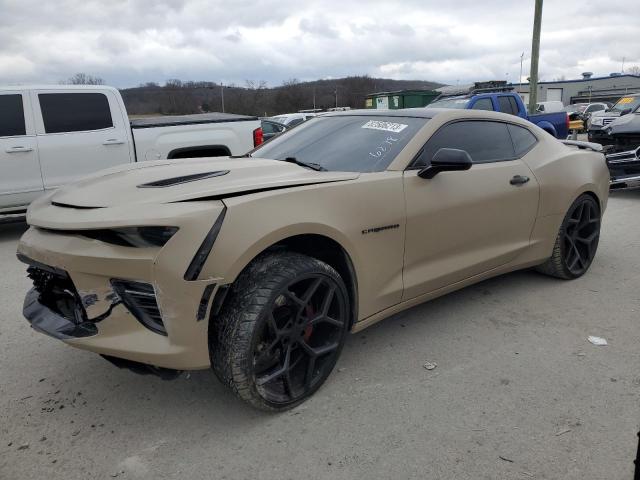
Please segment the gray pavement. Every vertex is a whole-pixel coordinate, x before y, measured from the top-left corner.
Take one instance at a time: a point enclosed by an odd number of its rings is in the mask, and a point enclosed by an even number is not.
[[[29,329],[21,314],[22,297],[30,284],[15,256],[15,246],[25,224],[0,224],[0,480],[120,478],[127,479],[303,479],[367,478],[396,479],[632,479],[640,425],[640,190],[614,193],[605,216],[599,252],[589,274],[573,282],[558,281],[527,271],[492,279],[397,315],[349,339],[337,367],[325,386],[309,401],[291,412],[275,415],[253,411],[224,389],[209,371],[195,372],[170,382],[117,369],[96,355],[71,348]],[[589,334],[607,338],[608,346],[595,346],[587,342]],[[438,364],[431,372],[422,367],[427,360]]]

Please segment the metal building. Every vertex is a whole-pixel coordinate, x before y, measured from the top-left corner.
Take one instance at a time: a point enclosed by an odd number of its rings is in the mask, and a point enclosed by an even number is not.
[[[591,72],[585,72],[582,79],[539,82],[538,87],[537,102],[561,100],[565,106],[574,103],[589,103],[599,101],[614,102],[627,93],[640,93],[640,75],[613,73],[605,77],[593,77]],[[519,93],[527,105],[529,98],[529,84],[521,84],[513,83],[514,91]]]
[[[382,109],[396,109],[409,108],[424,107],[430,103],[441,94],[439,92],[431,90],[400,90],[402,91],[383,92],[373,93],[366,96],[365,101],[365,108]]]

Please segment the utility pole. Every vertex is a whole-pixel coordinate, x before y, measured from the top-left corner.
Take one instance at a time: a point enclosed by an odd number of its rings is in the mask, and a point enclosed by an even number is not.
[[[225,112],[224,99],[224,87],[222,83],[220,84],[221,96],[221,106],[223,114]]]
[[[541,26],[542,14],[543,0],[536,0],[535,5],[534,22],[532,44],[529,91],[529,112],[531,113],[535,112],[537,100],[538,78],[539,49],[540,45]]]
[[[336,85],[335,92],[335,106],[337,109],[338,105],[338,88]]]

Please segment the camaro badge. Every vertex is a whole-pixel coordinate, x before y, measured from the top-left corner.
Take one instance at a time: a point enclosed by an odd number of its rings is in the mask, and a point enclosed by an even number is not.
[[[365,235],[371,233],[376,233],[387,230],[399,228],[400,224],[395,224],[391,225],[377,227],[374,227],[362,230],[362,234]]]

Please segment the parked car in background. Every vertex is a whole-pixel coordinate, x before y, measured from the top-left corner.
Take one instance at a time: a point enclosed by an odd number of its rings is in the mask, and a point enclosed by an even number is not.
[[[611,182],[611,188],[614,189],[634,187],[640,186],[640,146],[635,149],[616,153],[609,153],[607,156],[607,164],[610,172]]]
[[[570,114],[574,113],[578,114],[580,118],[586,121],[593,113],[601,111],[605,111],[611,108],[613,106],[609,103],[605,102],[597,102],[593,103],[581,103],[568,105],[565,110]]]
[[[278,135],[289,128],[285,125],[272,120],[263,118],[261,121],[261,125],[263,134],[263,138],[265,142]]]
[[[588,120],[593,113],[600,111],[604,111],[611,108],[611,104],[604,102],[598,102],[594,103],[580,103],[568,105],[565,109],[569,116],[570,120],[570,130],[579,131],[586,130]]]
[[[270,116],[270,120],[280,123],[288,127],[292,127],[301,123],[307,120],[316,116],[316,113],[302,112],[300,113],[295,113],[283,114],[271,117]]]
[[[540,102],[536,103],[536,113],[547,113],[565,111],[564,104],[560,101],[546,101],[544,102]]]
[[[604,146],[613,145],[614,141],[606,131],[606,127],[612,122],[621,116],[638,111],[640,107],[640,94],[626,95],[618,100],[609,110],[594,112],[591,116],[587,123],[588,135],[589,142],[599,143]]]
[[[53,192],[31,204],[27,219],[31,228],[21,237],[17,256],[26,263],[34,286],[26,295],[23,312],[31,327],[76,347],[96,352],[120,367],[168,376],[178,370],[212,369],[239,398],[270,412],[290,408],[309,398],[323,384],[336,364],[348,332],[357,332],[385,318],[423,302],[499,274],[530,267],[557,278],[574,280],[587,272],[595,256],[609,189],[609,176],[603,155],[578,142],[568,147],[519,116],[477,110],[413,109],[409,110],[364,110],[323,114],[257,148],[242,159],[188,159],[120,167]]]
[[[513,115],[530,121],[557,138],[566,139],[568,134],[569,126],[569,117],[565,111],[540,114],[529,115],[519,95],[506,89],[500,89],[494,92],[478,93],[472,92],[466,95],[445,97],[429,104],[426,108],[448,108],[496,111]]]
[[[29,203],[43,193],[101,169],[140,161],[195,157],[210,157],[243,154],[263,142],[260,121],[256,117],[217,113],[146,118],[129,121],[123,101],[117,89],[104,86],[58,86],[0,87],[0,215],[24,212]]]
[[[640,144],[640,107],[637,107],[634,113],[626,114],[615,119],[603,129],[604,132],[611,141],[609,151],[616,152],[635,150]]]

